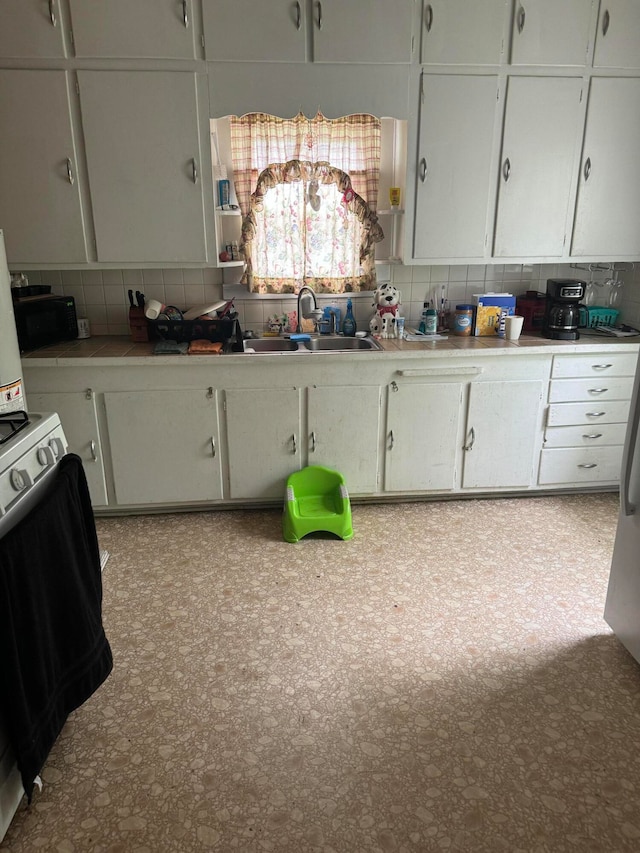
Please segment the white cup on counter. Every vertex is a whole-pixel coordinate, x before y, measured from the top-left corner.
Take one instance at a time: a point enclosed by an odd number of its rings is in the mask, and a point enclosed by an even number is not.
[[[86,339],[90,337],[90,321],[86,318],[78,318],[77,321],[78,339]]]
[[[518,315],[507,315],[505,318],[505,339],[514,341],[519,339],[522,331],[524,320],[524,316]]]

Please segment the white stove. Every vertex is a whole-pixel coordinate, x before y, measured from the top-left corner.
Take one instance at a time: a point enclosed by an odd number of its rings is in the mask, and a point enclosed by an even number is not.
[[[4,535],[22,519],[37,503],[41,489],[58,462],[69,450],[58,414],[13,412],[0,417],[0,538]]]
[[[68,451],[68,445],[58,415],[49,413],[27,413],[19,411],[0,415],[0,539],[37,505],[58,462]],[[20,776],[0,718],[0,843],[10,823],[24,793]]]

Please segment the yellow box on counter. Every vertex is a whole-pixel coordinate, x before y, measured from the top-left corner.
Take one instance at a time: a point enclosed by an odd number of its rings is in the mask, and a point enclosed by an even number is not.
[[[503,309],[499,306],[485,305],[478,305],[475,312],[475,318],[474,335],[479,336],[494,336],[498,334],[500,320],[501,314]]]

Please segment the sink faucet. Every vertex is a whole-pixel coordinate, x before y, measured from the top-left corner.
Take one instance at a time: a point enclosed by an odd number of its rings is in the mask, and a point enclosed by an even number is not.
[[[298,333],[302,332],[302,325],[301,321],[303,317],[306,319],[313,319],[315,325],[323,313],[318,307],[316,295],[312,288],[304,284],[298,292],[297,305],[297,323],[296,330]],[[309,309],[309,301],[313,307]]]

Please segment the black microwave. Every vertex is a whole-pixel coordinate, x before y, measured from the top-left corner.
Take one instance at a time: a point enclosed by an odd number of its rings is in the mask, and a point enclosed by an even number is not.
[[[14,300],[13,305],[19,346],[22,351],[31,350],[63,341],[76,339],[78,335],[75,301],[73,297],[65,296],[46,295]]]

